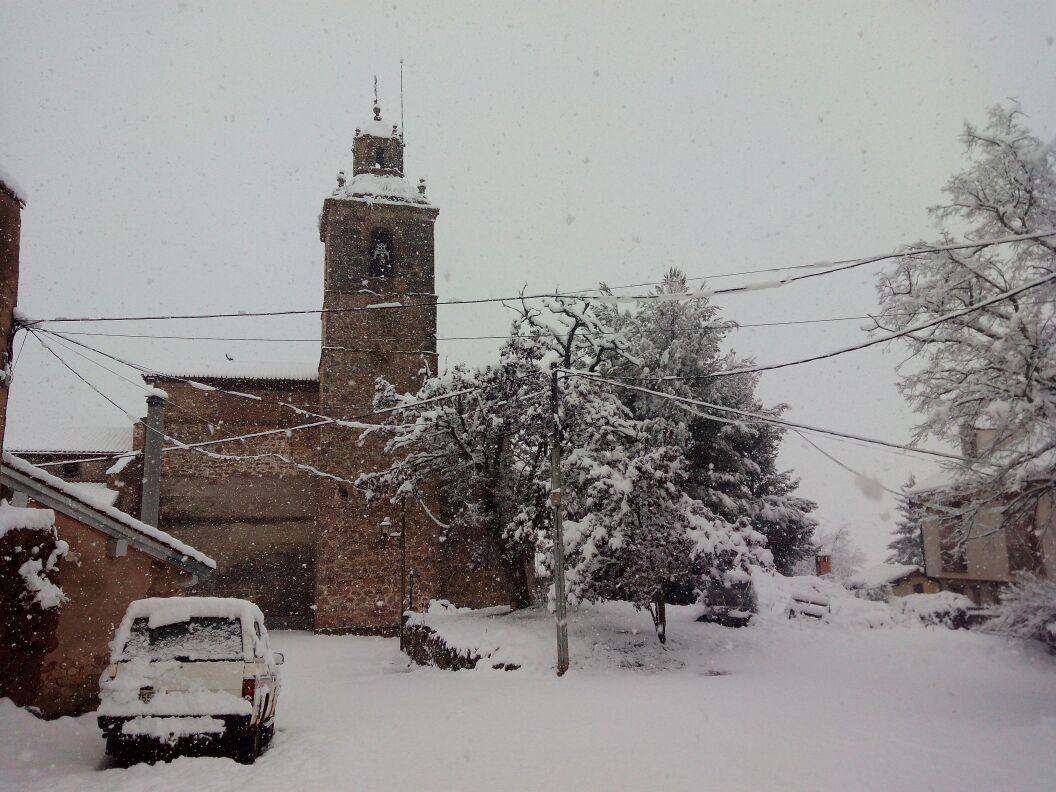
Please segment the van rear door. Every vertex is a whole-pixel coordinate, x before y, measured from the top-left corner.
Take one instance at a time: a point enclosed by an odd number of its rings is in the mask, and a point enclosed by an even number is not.
[[[136,618],[132,623],[129,639],[122,653],[122,660],[136,661],[136,673],[146,675],[140,698],[145,702],[155,695],[171,692],[220,691],[241,697],[246,652],[241,620],[237,618],[207,616],[199,617],[194,616],[181,621],[150,627],[148,618]],[[121,673],[121,662],[118,667],[118,677]]]

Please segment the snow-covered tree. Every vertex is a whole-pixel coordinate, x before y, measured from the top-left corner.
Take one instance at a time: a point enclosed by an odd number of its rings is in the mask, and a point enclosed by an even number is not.
[[[31,703],[36,685],[36,674],[44,657],[57,646],[56,630],[60,611],[67,598],[58,583],[60,565],[70,548],[66,542],[58,538],[52,510],[11,506],[7,501],[0,501],[0,644],[4,649],[0,654],[0,696],[9,697],[21,706]]]
[[[570,596],[573,601],[620,597],[651,610],[660,631],[665,601],[691,601],[712,582],[743,574],[749,563],[769,563],[770,555],[747,518],[728,520],[687,491],[687,462],[680,443],[686,436],[683,424],[636,420],[614,389],[587,377],[562,374],[560,370],[596,372],[633,362],[623,336],[606,322],[607,312],[588,300],[554,299],[538,308],[522,304],[497,364],[476,369],[458,367],[427,382],[415,395],[399,395],[388,383],[379,383],[377,406],[396,407],[385,428],[391,435],[387,447],[395,459],[388,469],[362,476],[359,485],[381,496],[417,497],[429,481],[444,491],[453,513],[446,516],[455,532],[461,526],[484,527],[494,549],[512,570],[522,569],[533,552],[549,559],[551,549],[550,454],[555,431],[559,431],[562,445],[563,509],[570,527],[566,542]],[[527,580],[512,602],[527,605]],[[556,397],[557,422],[552,414]]]
[[[938,517],[953,520],[962,539],[980,512],[999,507],[1008,526],[1035,511],[1038,499],[1056,483],[1056,280],[1021,294],[906,337],[913,354],[902,368],[901,390],[922,418],[915,437],[974,438],[976,428],[986,430],[985,443],[966,443],[967,450],[980,458],[978,464],[953,469],[952,496],[959,508]],[[1056,229],[1056,147],[1031,133],[1017,104],[992,107],[984,128],[966,125],[962,138],[970,164],[945,184],[946,202],[930,210],[946,240],[960,236],[975,241],[1030,235]],[[881,308],[875,324],[883,330],[900,330],[1056,274],[1056,236],[1000,245],[902,256],[892,270],[881,275],[878,286]]]
[[[898,518],[894,531],[895,538],[888,545],[889,554],[886,562],[897,564],[924,565],[924,557],[921,539],[921,524],[927,511],[910,495],[915,485],[915,479],[912,475],[902,489],[902,493],[898,503]]]
[[[706,418],[704,409],[688,410],[684,404],[628,390],[621,394],[633,416],[655,433],[664,434],[683,449],[689,465],[687,480],[688,493],[731,524],[745,518],[766,538],[777,568],[787,574],[797,562],[813,553],[812,535],[817,524],[810,515],[817,505],[795,494],[799,482],[790,472],[777,470],[777,457],[783,430],[776,425],[731,421],[720,413]],[[686,275],[673,267],[655,290],[658,299],[644,304],[635,313],[621,313],[611,308],[609,322],[623,331],[630,355],[617,359],[611,374],[641,378],[639,383],[647,388],[733,408],[778,416],[786,408],[782,404],[767,409],[755,396],[758,375],[710,378],[716,370],[740,367],[750,362],[722,349],[726,336],[737,325],[721,319],[718,308],[705,299],[681,300],[670,298],[687,292]],[[669,381],[663,377],[688,378]]]
[[[993,608],[994,615],[987,627],[992,630],[1019,638],[1037,638],[1056,648],[1056,581],[1029,573],[1021,573],[1001,594],[999,604]]]
[[[645,450],[615,456],[611,465],[588,472],[575,519],[569,521],[565,540],[570,549],[569,597],[571,601],[622,599],[650,612],[660,641],[666,642],[666,604],[692,604],[702,599],[710,582],[727,582],[747,576],[749,565],[767,563],[763,537],[753,530],[746,519],[737,525],[730,525],[686,493],[688,465],[680,450],[671,446],[650,448],[647,440]]]
[[[512,585],[511,602],[517,608],[531,603],[530,580],[526,572],[535,553],[550,548],[549,468],[553,434],[553,372],[558,368],[594,371],[606,357],[622,354],[617,339],[609,337],[587,302],[572,300],[556,300],[539,309],[521,305],[508,342],[501,350],[498,364],[475,368],[459,366],[428,380],[417,393],[401,395],[390,384],[380,381],[375,403],[380,408],[407,406],[392,413],[386,428],[392,432],[386,448],[395,458],[388,469],[362,475],[359,482],[364,489],[391,497],[419,497],[427,480],[442,490],[451,513],[444,515],[453,532],[482,528],[492,540],[488,547],[474,547],[480,559],[497,556],[507,568]],[[635,433],[624,408],[615,396],[583,378],[559,376],[557,391],[566,476],[574,481],[577,471],[589,470],[599,456],[609,454],[622,442],[617,435]]]

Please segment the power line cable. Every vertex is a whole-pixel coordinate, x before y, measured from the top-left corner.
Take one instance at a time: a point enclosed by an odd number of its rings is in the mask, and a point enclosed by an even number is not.
[[[1056,281],[1056,272],[982,301],[917,324],[899,331],[880,336],[861,343],[785,362],[743,367],[717,371],[706,375],[647,377],[632,377],[616,376],[617,379],[658,382],[669,381],[694,381],[729,376],[748,374],[785,368],[817,361],[864,349],[909,335],[961,317],[1014,297],[1031,289]]]
[[[767,423],[844,438],[906,451],[954,460],[963,463],[968,463],[972,461],[955,454],[893,443],[878,439],[785,420],[749,411],[737,409],[628,384],[628,383],[609,379],[586,372],[566,369],[557,369],[562,373],[587,379],[611,386],[639,392],[680,403],[737,415],[759,422]]]
[[[481,390],[480,386],[460,390],[421,400],[405,401],[391,407],[375,409],[344,420],[314,413],[281,401],[205,386],[190,380],[180,380],[194,387],[205,387],[218,392],[242,397],[257,401],[268,401],[291,408],[300,413],[322,419],[314,422],[193,443],[187,443],[165,435],[163,437],[176,445],[161,449],[165,451],[194,449],[208,446],[331,425],[336,425],[359,430],[379,430],[392,431],[392,427],[382,424],[360,424],[360,419],[432,404],[466,395]],[[29,329],[30,333],[80,379],[117,407],[134,423],[139,423],[150,429],[141,419],[136,419],[97,389],[45,344],[37,333],[43,332],[61,339],[63,335],[53,331]],[[124,452],[110,455],[64,460],[46,463],[42,466],[54,466],[72,462],[96,461],[136,456],[140,452]],[[134,368],[139,365],[112,356],[71,339],[72,342]],[[131,384],[136,385],[96,361],[71,349],[85,359]],[[212,423],[195,412],[189,414],[206,425]],[[512,397],[516,399],[528,399],[546,392],[541,392]],[[520,382],[531,377],[522,377],[513,381]],[[145,390],[151,390],[139,384]]]
[[[856,345],[792,361],[769,365],[746,367],[717,372],[699,377],[625,378],[650,381],[692,380],[751,373],[787,367],[815,361],[863,349],[913,333],[982,309],[998,302],[1009,299],[1026,291],[1056,280],[1056,272],[967,307],[890,334]],[[319,418],[332,418],[313,413],[285,402],[277,402],[300,413]],[[143,371],[150,371],[144,367],[120,359],[99,350],[94,350],[110,358]],[[877,442],[910,451],[910,447],[884,443],[867,438],[862,438],[851,435],[842,435],[854,439],[859,439],[868,442]],[[582,376],[591,376],[602,381],[613,381],[571,370],[560,369],[564,373]],[[226,393],[260,401],[260,397],[219,389]],[[189,380],[181,380],[195,387],[214,388]],[[965,461],[962,457],[934,452],[934,454]],[[652,391],[645,391],[677,400],[679,397]],[[89,349],[95,349],[73,339],[69,339],[71,342]],[[61,338],[62,334],[41,328],[42,332],[50,333]],[[701,406],[708,406],[718,409],[729,409],[700,402]],[[332,419],[340,424],[340,419]]]
[[[365,306],[334,308],[291,309],[268,311],[246,311],[219,313],[95,317],[61,317],[21,321],[22,326],[30,326],[46,323],[68,323],[259,317],[345,313],[384,310],[416,310],[443,305],[473,305],[529,300],[571,298],[611,303],[650,302],[669,300],[685,300],[776,288],[801,280],[837,273],[868,264],[894,258],[968,249],[980,250],[997,245],[1018,243],[1056,235],[1056,231],[1051,230],[1044,232],[937,246],[930,246],[854,259],[834,267],[830,261],[797,266],[801,269],[815,269],[820,270],[777,280],[713,290],[706,289],[678,294],[653,294],[626,296],[577,294],[572,292],[552,292],[460,300],[434,300],[418,303],[388,302]],[[404,294],[403,297],[435,297],[435,295]]]
[[[43,328],[31,329],[31,332],[43,332],[99,354],[109,359],[138,371],[148,376],[170,379],[189,385],[197,390],[220,393],[255,402],[269,402],[291,410],[299,415],[323,419],[331,423],[348,428],[360,430],[375,427],[357,423],[354,418],[345,419],[314,412],[289,402],[217,387],[186,378],[165,374],[129,360],[121,358],[89,345],[61,333]],[[455,397],[472,391],[470,390],[447,394],[436,399]],[[365,415],[377,414],[371,412]]]
[[[205,336],[145,334],[135,333],[118,333],[63,330],[63,336],[95,337],[162,340],[250,342],[302,342],[322,345],[321,338],[314,337]],[[869,314],[765,322],[743,323],[731,320],[711,325],[705,328],[711,330],[734,331],[749,328],[778,327],[829,323],[850,321],[873,320],[876,316]],[[531,338],[532,336],[521,334],[451,336],[435,338],[439,342],[482,340],[507,340],[517,338]],[[622,330],[605,331],[594,333],[580,330],[580,334],[585,336],[606,335],[617,335],[626,331]],[[910,312],[893,312],[884,316],[909,316]],[[1029,305],[1038,304],[1024,300],[1021,304]]]

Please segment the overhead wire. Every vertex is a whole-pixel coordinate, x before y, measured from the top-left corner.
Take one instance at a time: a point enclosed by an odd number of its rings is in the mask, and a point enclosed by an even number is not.
[[[592,295],[558,291],[460,300],[431,300],[423,302],[387,302],[364,306],[353,306],[337,308],[322,308],[225,312],[189,314],[169,314],[126,316],[76,317],[59,317],[21,321],[26,326],[54,323],[70,323],[262,317],[340,313],[386,310],[420,310],[442,305],[474,305],[529,300],[571,298],[609,303],[632,302],[650,302],[669,299],[684,300],[775,288],[802,280],[841,272],[868,264],[894,258],[968,249],[980,250],[997,245],[1020,243],[1056,235],[1056,229],[1042,232],[990,239],[922,247],[847,260],[843,263],[821,262],[794,266],[816,271],[768,282],[751,284],[712,290],[707,289],[673,295],[664,293],[627,296],[617,296],[609,294]],[[435,297],[435,295],[403,294],[402,297]]]
[[[999,302],[1011,299],[1024,292],[1052,282],[1056,282],[1056,273],[1053,273],[987,299],[911,326],[901,330],[870,339],[864,342],[797,359],[777,363],[748,366],[716,371],[705,375],[645,377],[638,376],[634,377],[615,376],[616,379],[659,382],[668,381],[690,381],[763,372],[801,365],[858,351],[921,331],[983,309]]]
[[[948,459],[963,463],[971,463],[973,460],[951,453],[900,444],[869,437],[786,420],[750,411],[742,410],[629,384],[625,382],[606,378],[585,372],[559,368],[560,373],[580,377],[611,386],[639,392],[669,400],[674,402],[741,416],[752,421],[772,424],[883,446],[920,454]]]

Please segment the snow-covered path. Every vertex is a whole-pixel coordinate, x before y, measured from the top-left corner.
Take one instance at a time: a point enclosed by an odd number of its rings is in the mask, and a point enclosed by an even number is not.
[[[181,758],[167,765],[109,768],[92,716],[44,723],[0,702],[0,790],[345,790],[449,789],[472,790],[563,789],[855,789],[1015,790],[1056,788],[1056,661],[1038,648],[966,632],[900,627],[870,630],[768,620],[742,631],[680,621],[671,627],[679,667],[658,671],[576,666],[564,680],[526,671],[445,672],[407,667],[394,640],[277,633],[276,643],[287,655],[277,737],[271,749],[251,768],[220,758]],[[653,641],[648,617],[638,613],[644,641]]]

